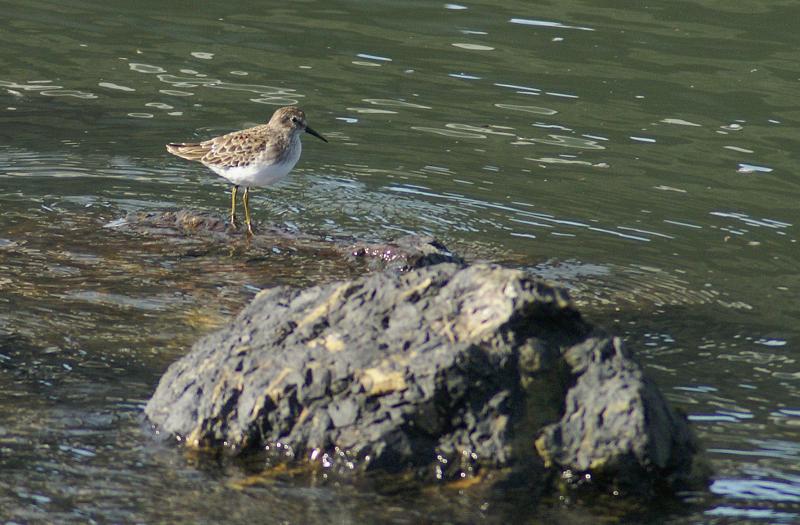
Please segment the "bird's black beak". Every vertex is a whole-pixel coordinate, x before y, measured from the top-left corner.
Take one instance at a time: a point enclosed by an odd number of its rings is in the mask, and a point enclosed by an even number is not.
[[[314,130],[310,127],[306,126],[305,131],[310,134],[318,138],[327,143],[328,141],[320,134]]]

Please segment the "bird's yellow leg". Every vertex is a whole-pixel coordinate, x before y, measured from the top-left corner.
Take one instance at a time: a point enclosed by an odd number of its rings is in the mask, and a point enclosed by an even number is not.
[[[238,226],[236,220],[235,208],[236,206],[236,199],[238,188],[235,184],[232,189],[231,209],[230,214],[230,222],[235,230]]]
[[[254,232],[252,226],[249,207],[249,187],[245,187],[243,198],[243,202],[245,214],[245,219],[249,235],[254,235]]]

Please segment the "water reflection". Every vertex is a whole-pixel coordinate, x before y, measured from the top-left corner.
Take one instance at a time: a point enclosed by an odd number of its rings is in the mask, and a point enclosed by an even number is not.
[[[593,150],[602,150],[607,148],[594,140],[580,137],[569,136],[554,134],[549,134],[547,138],[522,138],[514,142],[515,145],[532,145],[538,143],[562,147],[582,149]]]
[[[495,103],[494,106],[500,108],[515,111],[550,116],[554,115],[558,113],[556,110],[548,108],[535,106],[523,105],[509,104]]]
[[[137,89],[130,87],[121,85],[110,82],[99,82],[97,86],[102,87],[109,89],[117,90],[125,92],[135,92]]]
[[[375,105],[394,107],[410,108],[415,109],[433,109],[429,106],[422,105],[420,104],[412,103],[402,100],[388,99],[384,99],[366,98],[362,101]]]
[[[718,494],[730,496],[736,498],[751,500],[763,500],[783,502],[800,502],[800,478],[787,481],[779,481],[763,479],[759,480],[731,479],[718,479],[712,485],[711,490]]]
[[[453,43],[452,46],[463,49],[475,51],[491,51],[495,49],[494,47],[479,44],[467,43]]]
[[[356,56],[360,58],[382,62],[391,62],[392,60],[391,58],[364,53],[360,53],[356,55]],[[354,62],[352,63],[356,63],[358,62]]]
[[[167,73],[161,68],[154,66],[148,66],[144,64],[134,64],[130,64],[132,70],[144,73],[154,73],[160,81],[173,87],[194,89],[199,88],[206,88],[247,92],[259,95],[258,97],[248,99],[252,102],[276,105],[295,105],[304,95],[297,93],[296,90],[263,85],[226,82],[219,79],[209,78],[202,74],[197,73],[193,76],[186,76],[182,77]],[[168,90],[159,90],[163,93],[176,96],[190,96],[194,93],[180,90],[166,89]]]
[[[9,94],[22,98],[24,92],[35,92],[40,95],[54,97],[73,97],[79,99],[91,100],[99,98],[94,93],[71,89],[66,88],[62,86],[53,84],[51,80],[34,80],[22,83],[6,80],[0,80],[0,87],[4,87]]]
[[[570,29],[585,31],[595,31],[595,29],[588,27],[575,26],[552,21],[518,18],[512,18],[509,22],[513,24],[517,24],[549,28]]]

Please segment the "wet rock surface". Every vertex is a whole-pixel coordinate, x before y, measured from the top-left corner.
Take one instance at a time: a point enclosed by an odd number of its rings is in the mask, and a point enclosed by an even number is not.
[[[698,446],[684,416],[671,409],[655,384],[646,377],[642,369],[617,338],[598,338],[589,340],[566,350],[562,357],[569,370],[571,387],[566,392],[563,414],[559,421],[544,427],[535,443],[537,451],[547,467],[554,467],[561,471],[563,481],[576,485],[585,482],[587,474],[596,481],[624,492],[641,494],[695,484],[704,477],[696,461]]]
[[[368,271],[391,269],[402,271],[443,262],[463,263],[462,259],[432,237],[409,235],[387,242],[365,242],[346,237],[335,237],[302,233],[285,225],[267,224],[257,224],[254,236],[249,237],[243,227],[234,230],[225,217],[217,214],[187,210],[132,213],[123,218],[106,225],[107,228],[153,236],[172,238],[174,242],[191,242],[209,249],[228,246],[233,242],[246,242],[249,255],[256,256],[260,253],[297,252],[322,258],[340,260],[342,264]]]
[[[426,479],[458,479],[487,467],[525,467],[531,476],[544,481],[543,472],[602,472],[604,482],[638,488],[662,485],[674,489],[689,478],[696,448],[685,418],[673,412],[636,363],[611,339],[584,322],[565,294],[522,272],[491,265],[467,266],[447,262],[402,273],[391,271],[374,273],[352,280],[303,289],[281,286],[264,290],[227,326],[197,342],[190,353],[168,368],[146,408],[146,415],[160,432],[177,436],[190,447],[226,447],[234,452],[276,447],[296,458],[309,458],[322,464],[345,463],[357,471],[414,472]]]

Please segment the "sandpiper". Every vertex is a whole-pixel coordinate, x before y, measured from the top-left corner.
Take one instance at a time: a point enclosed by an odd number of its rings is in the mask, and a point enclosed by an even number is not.
[[[216,137],[199,143],[171,143],[166,145],[167,150],[174,155],[193,161],[198,161],[233,184],[231,203],[230,220],[233,227],[237,227],[235,210],[237,192],[240,186],[244,186],[243,203],[248,234],[253,235],[249,206],[249,187],[265,187],[273,184],[286,177],[300,158],[302,148],[300,136],[302,132],[307,132],[328,143],[324,137],[307,125],[305,114],[300,108],[293,106],[278,108],[273,114],[268,123]]]

